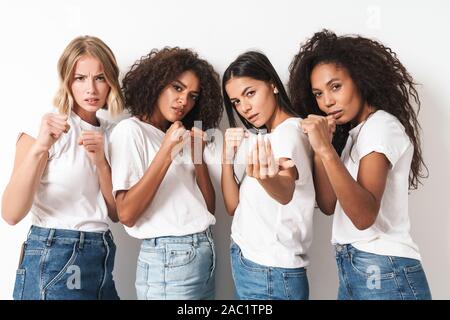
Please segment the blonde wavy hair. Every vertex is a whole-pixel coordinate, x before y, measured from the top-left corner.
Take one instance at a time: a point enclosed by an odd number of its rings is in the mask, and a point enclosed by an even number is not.
[[[74,104],[74,99],[72,95],[71,88],[73,80],[73,70],[78,60],[83,56],[91,56],[97,59],[102,63],[104,70],[104,74],[107,82],[110,87],[110,91],[107,98],[106,103],[103,109],[107,109],[111,115],[116,115],[122,112],[124,108],[124,100],[119,83],[119,69],[114,55],[110,48],[99,38],[91,36],[81,36],[72,40],[66,48],[59,59],[57,68],[60,80],[60,86],[54,98],[54,104],[60,113],[68,115],[73,108]]]

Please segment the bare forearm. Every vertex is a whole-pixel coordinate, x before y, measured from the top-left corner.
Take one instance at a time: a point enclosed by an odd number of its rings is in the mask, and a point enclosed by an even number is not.
[[[364,189],[350,174],[341,161],[334,149],[331,152],[321,157],[323,165],[335,194],[341,205],[344,211],[349,218],[358,229],[364,229],[371,225],[377,216],[379,207],[376,200],[371,193]]]
[[[48,157],[48,150],[40,148],[33,144],[23,159],[14,170],[10,180],[4,192],[2,202],[2,216],[8,223],[13,225],[21,221],[27,214],[32,206],[34,197],[40,182]]]
[[[130,227],[133,226],[145,211],[151,204],[157,191],[167,172],[172,162],[170,155],[170,151],[160,149],[153,160],[151,164],[140,181],[131,188],[125,192],[123,196],[116,195],[116,201],[119,219],[124,224]]]
[[[215,209],[215,193],[213,185],[211,181],[209,173],[208,168],[205,162],[203,160],[202,164],[195,165],[195,172],[197,183],[206,203],[208,211],[214,215]]]
[[[323,164],[319,156],[315,155],[314,158],[314,185],[316,192],[316,200],[319,207],[324,214],[330,215],[334,213],[336,203],[337,199],[332,186],[328,178],[328,176]]]
[[[105,160],[103,164],[97,165],[97,173],[99,181],[101,191],[106,203],[108,211],[108,215],[113,222],[118,222],[118,218],[115,200],[112,194],[112,184],[111,169],[109,165]]]
[[[284,205],[288,204],[292,199],[295,188],[295,181],[291,177],[285,176],[277,175],[271,178],[261,179],[257,179],[260,184],[270,196],[278,202]]]
[[[222,164],[221,182],[221,186],[224,200],[225,207],[229,215],[233,215],[239,203],[239,187],[234,177],[233,165],[229,164]]]

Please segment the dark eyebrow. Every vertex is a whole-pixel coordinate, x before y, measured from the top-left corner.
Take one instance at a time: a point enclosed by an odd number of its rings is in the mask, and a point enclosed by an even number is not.
[[[187,87],[184,83],[179,80],[174,80],[174,82],[180,85],[185,89]]]
[[[337,78],[333,78],[327,82],[326,85],[329,86],[332,82],[340,80],[340,79]]]
[[[248,87],[247,87],[242,91],[241,95],[245,95],[247,91],[248,90],[252,87],[250,86]]]
[[[326,86],[329,86],[332,82],[341,80],[338,78],[333,78],[329,80],[326,84]],[[320,91],[320,89],[312,88],[311,88],[313,91],[316,90]]]
[[[183,89],[186,89],[187,87],[184,83],[177,79],[178,80],[175,80],[173,81],[183,87]],[[199,95],[200,93],[196,91],[192,91],[191,93],[197,94]]]
[[[249,86],[245,88],[244,89],[241,94],[241,95],[245,95],[245,94],[247,91],[248,90],[253,86]],[[230,98],[230,101],[237,100],[239,99],[236,98]]]

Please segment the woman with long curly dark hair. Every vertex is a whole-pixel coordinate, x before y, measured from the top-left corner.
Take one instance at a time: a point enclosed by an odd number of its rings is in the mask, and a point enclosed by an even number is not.
[[[282,82],[268,58],[263,53],[251,51],[242,54],[228,66],[224,74],[222,82],[224,100],[231,127],[225,133],[222,170],[222,189],[225,205],[229,215],[233,215],[231,257],[232,270],[238,299],[289,300],[301,300],[308,299],[309,291],[306,269],[309,263],[308,253],[312,238],[312,224],[315,199],[312,172],[312,153],[306,136],[301,132],[298,115],[292,107]],[[246,142],[249,150],[246,163],[246,176],[238,183],[235,179],[233,162],[235,157],[239,159],[238,148],[244,151]],[[247,129],[264,129],[268,134],[253,135],[241,127],[235,127],[234,114],[239,116]]]
[[[307,134],[314,152],[314,180],[316,191],[316,200],[321,210],[328,215],[334,214],[332,242],[335,246],[339,277],[339,288],[338,299],[432,299],[418,249],[410,235],[410,225],[408,213],[408,191],[417,187],[420,178],[424,177],[422,169],[424,165],[420,148],[419,125],[414,105],[420,106],[420,101],[411,76],[391,49],[376,41],[359,36],[338,36],[326,30],[317,33],[303,45],[290,66],[289,92],[293,103],[306,119],[301,122],[303,132]]]
[[[133,117],[120,122],[113,131],[110,146],[113,177],[113,191],[116,200],[119,218],[130,235],[143,240],[137,265],[136,286],[138,299],[214,299],[215,252],[210,228],[215,222],[215,193],[203,155],[206,135],[200,128],[194,126],[194,122],[199,121],[204,129],[216,127],[222,114],[222,101],[218,76],[211,65],[191,50],[176,48],[165,48],[161,50],[153,50],[134,64],[122,81],[126,107]]]

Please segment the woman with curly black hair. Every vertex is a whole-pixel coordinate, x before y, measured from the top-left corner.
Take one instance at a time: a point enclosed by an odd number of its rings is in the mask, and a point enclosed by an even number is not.
[[[408,215],[408,191],[417,187],[424,175],[421,169],[424,165],[420,148],[419,125],[413,103],[420,107],[420,101],[412,78],[391,49],[376,41],[358,36],[337,36],[332,32],[326,30],[317,33],[303,45],[290,66],[289,90],[293,104],[302,110],[302,115],[307,118],[301,122],[303,131],[307,134],[314,152],[314,178],[317,204],[326,215],[334,214],[332,242],[335,246],[339,277],[338,299],[432,299],[418,249],[410,235],[410,223]]]
[[[312,238],[312,224],[315,198],[312,174],[312,154],[307,137],[301,132],[298,115],[291,104],[282,82],[268,58],[263,53],[251,51],[240,55],[225,71],[222,83],[225,104],[231,127],[225,133],[222,170],[222,190],[227,211],[233,218],[231,238],[233,243],[230,250],[233,276],[238,299],[291,300],[301,300],[308,299],[309,291],[306,269],[309,263],[308,253]],[[246,163],[246,174],[240,182],[236,181],[233,164],[235,156],[239,162],[239,154],[249,149],[247,160],[239,163]],[[235,127],[234,113],[238,115],[247,129],[258,129],[259,134],[255,135],[241,127]],[[268,133],[261,135],[262,129]]]
[[[126,106],[133,117],[120,122],[112,133],[110,146],[113,177],[113,191],[116,200],[119,218],[130,235],[143,240],[137,265],[136,286],[138,299],[214,299],[215,250],[209,226],[215,224],[215,193],[203,155],[206,135],[200,128],[194,127],[194,121],[198,121],[206,129],[217,127],[222,113],[222,101],[218,76],[211,65],[191,50],[176,48],[165,48],[161,50],[153,50],[134,64],[123,80],[123,88]]]

